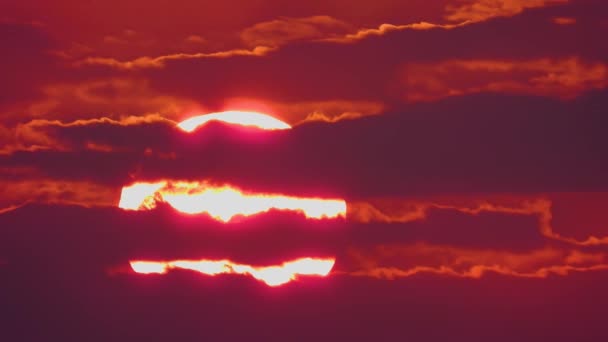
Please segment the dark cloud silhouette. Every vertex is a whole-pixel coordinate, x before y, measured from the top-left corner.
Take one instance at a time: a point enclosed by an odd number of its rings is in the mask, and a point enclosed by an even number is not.
[[[173,178],[198,180],[210,179],[256,190],[289,193],[343,196],[349,198],[362,198],[372,196],[444,194],[468,192],[508,192],[523,193],[606,190],[605,176],[608,166],[602,147],[608,143],[602,129],[604,123],[605,93],[598,92],[567,102],[530,97],[489,94],[471,95],[418,106],[399,114],[389,114],[333,124],[306,124],[287,131],[265,132],[219,124],[211,124],[191,134],[182,133],[166,123],[127,126],[106,124],[43,127],[53,138],[76,150],[64,152],[51,151],[18,152],[0,157],[0,166],[33,167],[50,177],[88,180],[117,185],[136,180]],[[87,151],[86,142],[112,147],[115,152]]]
[[[396,224],[362,223],[339,220],[307,220],[299,215],[275,212],[239,219],[229,224],[221,223],[203,215],[182,215],[164,206],[151,211],[125,211],[114,208],[87,208],[75,206],[27,205],[0,215],[1,230],[0,258],[8,265],[39,268],[44,265],[49,271],[66,272],[103,273],[109,276],[128,273],[128,262],[132,260],[229,259],[235,262],[256,265],[271,265],[302,257],[336,257],[336,274],[366,275],[368,271],[381,267],[390,270],[426,268],[433,273],[445,273],[441,268],[497,267],[508,275],[529,272],[536,272],[544,267],[576,267],[583,271],[603,266],[608,258],[604,246],[574,246],[546,238],[539,230],[537,217],[502,213],[469,214],[449,209],[431,211],[424,220]]]
[[[1,231],[2,313],[8,323],[2,335],[13,340],[45,338],[104,340],[110,338],[123,338],[155,340],[178,336],[186,340],[204,338],[280,338],[288,335],[294,338],[383,338],[394,335],[433,339],[451,335],[454,328],[469,338],[551,338],[557,341],[575,338],[594,340],[603,336],[601,315],[602,299],[595,295],[605,281],[605,272],[573,273],[567,277],[551,276],[545,279],[527,279],[489,273],[478,279],[463,279],[448,275],[418,274],[403,280],[388,281],[348,274],[350,268],[363,266],[339,249],[355,247],[360,250],[381,247],[382,242],[405,244],[394,251],[382,246],[382,263],[413,252],[404,262],[416,265],[451,262],[452,252],[463,262],[504,262],[506,267],[525,268],[527,263],[552,263],[562,247],[555,243],[551,249],[533,253],[487,248],[497,236],[490,234],[475,235],[490,225],[494,233],[500,233],[494,218],[506,223],[503,234],[515,234],[509,227],[528,225],[497,216],[468,222],[433,214],[423,226],[395,226],[345,227],[342,221],[327,221],[312,225],[296,216],[273,213],[226,226],[202,218],[180,217],[165,208],[150,212],[127,212],[115,209],[29,205],[0,215]],[[184,271],[175,271],[163,276],[146,276],[131,274],[121,267],[129,258],[198,257],[233,257],[254,263],[316,250],[338,255],[337,274],[324,279],[309,279],[273,289],[246,277],[228,276],[207,277]],[[483,248],[463,249],[454,246],[471,242],[442,236],[437,247],[407,244],[408,234],[400,236],[395,231],[418,230],[426,242],[435,240],[434,230],[458,229],[465,235],[483,242]],[[520,244],[529,233],[517,231],[518,239],[498,243]],[[565,262],[585,265],[581,258]],[[436,331],[437,324],[445,327]]]
[[[424,340],[443,340],[456,336],[472,340],[546,339],[556,341],[582,340],[591,341],[606,338],[601,313],[606,304],[604,296],[596,296],[607,280],[604,274],[582,274],[566,278],[552,278],[539,281],[495,276],[480,280],[413,278],[391,282],[335,277],[323,282],[310,281],[277,289],[269,289],[260,284],[224,277],[209,279],[187,273],[158,277],[99,277],[86,272],[59,273],[51,270],[2,268],[2,294],[6,325],[2,335],[12,339],[43,339],[50,337],[66,340],[104,341],[110,339],[127,339],[157,341],[175,338],[186,341],[205,339],[262,339],[273,340],[390,339],[395,336]]]

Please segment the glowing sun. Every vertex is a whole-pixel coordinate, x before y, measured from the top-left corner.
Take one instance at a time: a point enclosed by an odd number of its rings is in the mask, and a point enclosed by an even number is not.
[[[195,116],[185,120],[177,124],[179,128],[187,132],[192,132],[203,125],[211,121],[218,121],[226,123],[259,128],[266,130],[274,130],[291,129],[290,125],[280,120],[269,115],[256,112],[242,111],[225,111]]]
[[[335,259],[331,258],[327,259],[311,258],[307,257],[291,261],[278,265],[259,267],[248,265],[235,263],[228,260],[185,260],[163,261],[131,261],[130,264],[133,271],[140,274],[164,274],[173,269],[184,269],[193,271],[212,276],[222,274],[241,274],[248,275],[270,286],[277,286],[285,284],[296,279],[300,276],[315,276],[324,277],[329,274],[335,263]]]
[[[142,210],[155,208],[159,202],[167,203],[180,212],[191,214],[207,213],[212,217],[220,221],[227,222],[237,215],[247,216],[265,212],[273,209],[294,211],[302,213],[308,218],[329,218],[346,217],[346,202],[342,199],[318,198],[289,196],[280,194],[256,193],[247,193],[235,187],[227,185],[216,186],[203,182],[193,182],[164,180],[153,183],[139,182],[123,187],[119,204],[119,208],[131,210]]]

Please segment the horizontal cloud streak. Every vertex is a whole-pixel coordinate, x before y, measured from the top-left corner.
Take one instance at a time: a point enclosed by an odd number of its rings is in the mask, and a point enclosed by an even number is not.
[[[75,66],[100,65],[126,70],[130,70],[144,68],[160,68],[164,67],[166,62],[176,60],[198,59],[215,58],[227,58],[237,56],[262,56],[274,50],[273,48],[265,46],[257,46],[251,50],[243,49],[238,49],[206,53],[178,53],[154,57],[141,57],[128,61],[121,61],[113,58],[99,57],[88,57],[83,60],[76,63]]]
[[[477,279],[488,273],[495,273],[507,276],[527,278],[545,278],[553,275],[566,276],[573,272],[587,272],[608,270],[608,265],[606,261],[608,256],[605,252],[586,253],[575,250],[568,251],[551,248],[541,249],[523,253],[501,252],[486,250],[468,250],[456,247],[420,244],[407,246],[387,245],[378,246],[372,251],[351,250],[350,255],[360,266],[353,266],[354,271],[341,271],[345,274],[356,276],[364,276],[385,279],[393,279],[412,276],[422,273]],[[400,263],[410,264],[412,266],[401,266]],[[408,257],[409,261],[399,259]]]
[[[434,64],[410,64],[404,67],[403,76],[407,90],[406,97],[408,101],[430,101],[449,96],[486,92],[514,93],[567,98],[573,98],[587,91],[606,88],[608,84],[608,65],[600,62],[585,62],[575,58],[559,60],[544,59],[523,61],[487,60],[462,60],[444,61]]]

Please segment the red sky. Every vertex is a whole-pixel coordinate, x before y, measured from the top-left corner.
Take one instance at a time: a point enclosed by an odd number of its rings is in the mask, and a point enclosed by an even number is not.
[[[608,3],[602,0],[578,0],[246,1],[66,1],[6,0],[0,3],[0,188],[0,314],[8,324],[0,340],[231,340],[238,339],[407,340],[605,340],[604,317],[608,262],[608,173],[606,121],[608,106]],[[290,210],[246,210],[261,213],[222,223],[203,213],[185,216],[169,198],[180,180],[194,196],[207,186],[229,185],[247,194],[270,194],[290,198],[332,198],[346,204],[346,214],[318,220]],[[243,265],[276,265],[302,257],[332,257],[337,261],[328,277],[298,280],[273,289],[242,275],[208,276],[174,269],[162,275],[137,275],[128,267],[131,260],[230,260]],[[284,130],[266,130],[212,122],[188,134],[176,125],[191,116],[227,110],[247,110],[266,113],[292,127]],[[142,212],[118,209],[123,186],[161,181],[172,183],[148,199]],[[196,195],[185,205],[200,207]]]

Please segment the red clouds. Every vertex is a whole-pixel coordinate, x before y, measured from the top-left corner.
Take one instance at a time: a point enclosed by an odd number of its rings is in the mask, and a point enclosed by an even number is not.
[[[475,93],[490,92],[525,94],[566,98],[572,98],[589,91],[606,88],[608,82],[608,65],[600,62],[591,63],[582,61],[576,58],[559,60],[543,59],[518,61],[490,60],[458,60],[446,61],[435,64],[409,64],[404,67],[403,76],[406,89],[404,93],[407,100],[411,102],[436,100],[444,97]]]
[[[0,5],[3,52],[0,58],[0,290],[8,340],[238,340],[248,339],[361,340],[605,340],[602,291],[606,284],[608,221],[604,212],[608,190],[605,127],[607,68],[605,2],[600,0],[434,1],[310,1],[306,2],[248,1],[159,1],[52,3],[28,0]],[[281,130],[264,130],[204,118],[183,130],[178,123],[201,114],[228,111],[255,111],[269,114]],[[132,185],[157,185],[129,204],[125,195]]]

